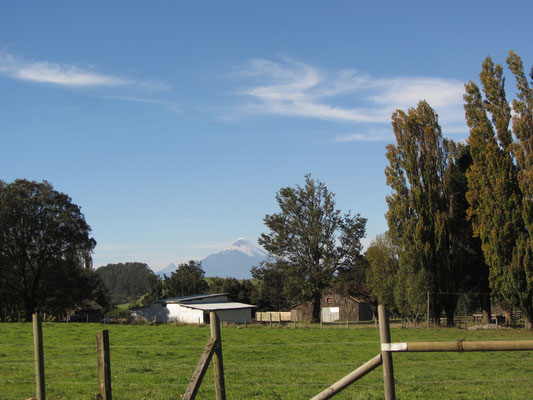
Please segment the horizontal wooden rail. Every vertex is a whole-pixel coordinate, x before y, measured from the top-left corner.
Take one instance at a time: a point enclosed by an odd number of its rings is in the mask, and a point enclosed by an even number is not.
[[[388,352],[451,352],[456,351],[460,352],[465,351],[525,351],[529,350],[533,351],[533,340],[499,341],[461,341],[439,342],[418,342],[396,343],[383,343],[381,349]]]
[[[201,383],[206,372],[210,362],[216,350],[218,343],[216,338],[210,338],[208,342],[197,366],[190,381],[188,388],[183,396],[183,400],[194,400],[196,396]]]
[[[381,354],[379,354],[355,370],[351,373],[329,387],[311,399],[312,400],[325,400],[330,398],[344,389],[376,368],[382,364]]]

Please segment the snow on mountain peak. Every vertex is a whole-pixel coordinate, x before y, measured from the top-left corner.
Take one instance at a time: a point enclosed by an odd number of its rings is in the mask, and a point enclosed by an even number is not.
[[[269,254],[267,252],[255,245],[247,239],[240,237],[229,246],[222,251],[229,251],[236,250],[246,254],[253,257],[265,257]]]

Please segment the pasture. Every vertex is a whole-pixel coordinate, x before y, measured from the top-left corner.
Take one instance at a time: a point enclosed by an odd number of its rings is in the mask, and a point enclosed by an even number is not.
[[[95,335],[103,329],[108,329],[110,334],[113,397],[118,400],[161,399],[168,400],[179,399],[186,387],[210,334],[209,326],[158,325],[160,326],[43,323],[47,399],[95,399],[98,391]],[[250,326],[222,326],[222,337],[227,399],[309,399],[380,352],[379,330],[374,327],[341,326],[309,327]],[[474,353],[413,353],[393,354],[397,398],[402,399],[515,399],[533,398],[533,352],[478,352]],[[35,391],[32,327],[30,323],[0,324],[0,400],[28,399]],[[392,327],[392,341],[488,340],[533,339],[532,332],[516,329],[506,330],[468,331],[450,328],[432,329],[405,329]],[[334,398],[337,399],[383,399],[381,366]],[[197,399],[214,399],[213,371],[209,368]]]

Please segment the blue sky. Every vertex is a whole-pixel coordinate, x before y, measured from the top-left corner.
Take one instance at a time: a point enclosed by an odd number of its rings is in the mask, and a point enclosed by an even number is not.
[[[338,208],[367,217],[367,241],[386,230],[385,145],[394,140],[389,118],[394,109],[414,107],[419,99],[426,99],[438,112],[444,135],[460,141],[468,137],[462,110],[463,83],[477,78],[484,58],[489,55],[502,64],[511,48],[521,56],[528,71],[533,62],[531,42],[533,5],[528,1],[516,1],[509,5],[491,1],[409,2],[297,1],[160,2],[108,1],[3,2],[0,6],[0,132],[1,138],[0,179],[8,181],[18,178],[48,181],[80,205],[98,243],[93,259],[96,267],[112,262],[142,261],[157,271],[170,263],[203,258],[243,236],[255,242],[264,229],[263,216],[276,211],[275,194],[281,187],[303,183],[305,173],[323,181],[335,193]],[[513,81],[508,79],[508,88],[511,93]]]

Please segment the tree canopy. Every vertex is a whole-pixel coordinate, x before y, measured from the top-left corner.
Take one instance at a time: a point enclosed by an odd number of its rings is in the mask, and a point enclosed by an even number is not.
[[[120,304],[135,300],[139,297],[149,292],[150,286],[154,278],[154,273],[147,264],[136,262],[127,262],[125,263],[108,264],[97,269],[96,272],[101,278],[109,295],[110,300],[114,304]]]
[[[508,65],[516,80],[517,98],[513,103],[512,110],[506,97],[502,65],[495,65],[489,56],[483,63],[480,78],[483,94],[476,83],[471,81],[465,85],[465,113],[470,132],[468,142],[471,149],[473,164],[468,172],[468,213],[474,228],[474,234],[481,239],[485,259],[490,268],[490,284],[493,291],[508,307],[519,306],[527,315],[530,323],[533,319],[533,240],[531,233],[533,218],[532,184],[533,176],[533,91],[524,73],[521,58],[511,51],[507,60]],[[533,81],[533,69],[530,76]]]
[[[392,191],[387,198],[389,209],[386,215],[392,240],[398,250],[399,262],[398,288],[396,298],[397,304],[404,313],[413,318],[424,310],[425,294],[428,290],[442,295],[433,297],[434,316],[437,322],[442,309],[446,311],[448,323],[452,323],[457,299],[454,293],[465,289],[465,276],[475,263],[476,244],[472,239],[472,229],[466,217],[466,199],[465,156],[469,152],[465,146],[443,138],[437,115],[427,102],[421,100],[417,107],[406,112],[398,110],[392,115],[392,124],[397,143],[387,145],[387,156],[389,163],[385,171],[387,182]],[[407,296],[402,300],[400,294]]]
[[[163,283],[163,297],[178,297],[205,293],[208,289],[208,284],[205,279],[204,272],[201,266],[201,262],[192,260],[187,263],[181,263],[178,267],[176,271],[172,272],[170,277],[165,279]]]
[[[100,282],[91,269],[91,254],[97,242],[90,236],[91,230],[78,206],[71,201],[70,197],[57,191],[46,181],[38,182],[19,179],[10,183],[0,182],[0,285],[1,289],[0,304],[3,318],[7,315],[22,312],[26,319],[30,320],[34,312],[60,313],[77,302],[90,298]]]
[[[280,271],[283,275],[284,292],[295,300],[313,300],[313,320],[318,322],[320,315],[320,300],[323,290],[330,287],[338,271],[342,269],[350,269],[361,256],[362,245],[361,240],[365,235],[366,220],[358,214],[351,217],[350,213],[343,215],[335,207],[334,194],[329,191],[324,183],[312,179],[310,175],[305,175],[305,186],[285,187],[280,189],[276,196],[276,200],[280,209],[277,213],[265,215],[264,222],[269,231],[261,235],[259,242],[276,261],[267,262],[254,273],[256,277],[272,275],[265,270]]]

